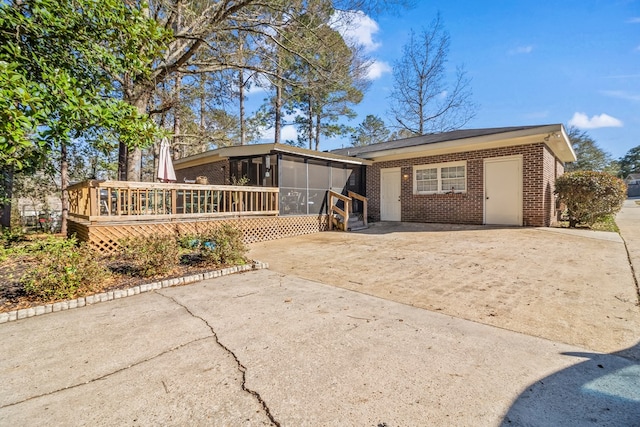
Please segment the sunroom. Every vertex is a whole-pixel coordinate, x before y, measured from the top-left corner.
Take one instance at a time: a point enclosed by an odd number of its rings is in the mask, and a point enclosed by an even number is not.
[[[246,185],[256,187],[279,187],[279,215],[313,215],[326,214],[328,210],[328,198],[329,190],[345,195],[349,192],[364,195],[365,175],[365,165],[372,163],[367,160],[304,149],[282,144],[269,143],[252,145],[224,147],[178,160],[174,162],[178,183],[206,183],[212,185]],[[353,208],[355,212],[361,212],[361,207],[355,199]]]

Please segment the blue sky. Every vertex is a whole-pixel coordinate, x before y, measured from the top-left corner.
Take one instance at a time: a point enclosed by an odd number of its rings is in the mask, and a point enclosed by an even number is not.
[[[558,123],[575,125],[588,132],[604,150],[618,158],[640,143],[640,0],[484,1],[471,0],[461,1],[432,0],[417,1],[414,8],[373,17],[361,16],[360,25],[352,32],[376,62],[371,70],[372,84],[362,103],[355,107],[359,117],[348,123],[355,127],[368,114],[376,114],[391,125],[392,121],[387,113],[388,95],[392,87],[391,66],[399,58],[411,28],[419,33],[439,12],[451,39],[448,66],[453,77],[456,65],[464,65],[471,82],[474,102],[480,105],[476,116],[465,128],[477,128]],[[349,145],[349,137],[332,140],[322,140],[320,150],[327,150]]]

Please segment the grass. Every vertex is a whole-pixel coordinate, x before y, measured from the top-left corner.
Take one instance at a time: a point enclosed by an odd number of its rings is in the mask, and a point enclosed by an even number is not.
[[[615,215],[608,215],[604,220],[597,222],[590,227],[583,225],[579,225],[575,228],[580,229],[588,229],[596,231],[602,231],[619,233],[619,228],[615,222]],[[566,221],[560,221],[559,223],[560,227],[564,228],[568,228],[570,222]]]
[[[595,223],[591,228],[592,230],[603,231],[607,231],[619,233],[620,230],[615,222],[615,217],[612,215],[608,215],[603,221]]]

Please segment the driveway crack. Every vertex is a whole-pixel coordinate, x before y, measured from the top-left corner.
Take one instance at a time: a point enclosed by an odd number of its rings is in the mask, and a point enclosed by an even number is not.
[[[624,245],[633,280],[635,285],[637,302],[636,300],[636,306],[640,306],[640,285],[637,278],[635,268],[633,264],[630,252],[626,241],[620,232],[619,234]]]
[[[153,360],[157,358],[194,343],[212,338],[210,336],[206,336],[178,345],[149,357],[121,368],[92,379],[80,383],[74,384],[54,390],[25,398],[21,400],[13,402],[0,406],[0,409],[13,406],[35,399],[55,394],[63,391],[72,389],[106,379],[112,376],[120,373],[142,364]]]
[[[193,317],[202,321],[210,330],[217,344],[233,358],[236,362],[238,371],[242,373],[242,380],[241,384],[242,390],[254,397],[261,406],[272,424],[278,427],[281,427],[280,422],[276,420],[271,412],[270,408],[258,392],[247,387],[246,382],[246,374],[247,368],[240,361],[236,354],[228,347],[221,342],[216,332],[206,319],[193,313],[189,308],[172,297],[159,293],[161,295],[179,305]]]

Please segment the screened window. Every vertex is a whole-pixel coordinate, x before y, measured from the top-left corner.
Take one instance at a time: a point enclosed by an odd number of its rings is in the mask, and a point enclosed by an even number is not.
[[[456,162],[454,163],[448,163],[429,165],[414,166],[414,194],[429,194],[455,192],[466,192],[466,162]]]

